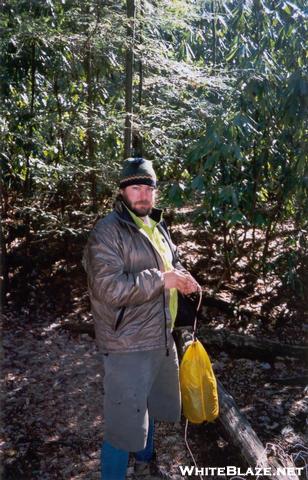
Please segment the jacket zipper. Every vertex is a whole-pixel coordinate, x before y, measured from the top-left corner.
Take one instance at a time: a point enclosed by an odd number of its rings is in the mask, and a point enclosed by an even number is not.
[[[166,304],[165,295],[165,291],[163,291],[163,297],[164,313],[164,317],[165,335],[165,342],[166,352],[166,356],[169,356],[169,351],[167,337],[167,328],[166,309]],[[156,263],[158,270],[160,270],[159,265],[156,254],[156,252],[151,242],[149,241],[150,244],[153,251]]]
[[[122,306],[117,319],[116,322],[114,330],[116,331],[118,328],[123,318],[126,307],[127,306]]]
[[[163,291],[163,297],[164,311],[164,315],[165,335],[165,340],[166,356],[169,356],[169,351],[167,337],[167,329],[166,308],[165,291]],[[153,246],[151,241],[146,237],[150,245],[153,252],[157,267],[158,270],[160,270],[159,265],[157,258],[155,249]],[[133,223],[129,222],[125,222],[128,223],[139,231],[138,226]],[[118,319],[116,323],[116,329],[118,328],[119,322],[120,324],[119,319]],[[123,313],[121,319],[123,318],[124,312]],[[120,313],[119,317],[120,317],[121,313]]]

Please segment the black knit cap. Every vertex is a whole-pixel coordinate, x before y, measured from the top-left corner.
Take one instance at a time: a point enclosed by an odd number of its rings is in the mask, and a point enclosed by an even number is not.
[[[119,184],[120,188],[124,188],[131,185],[135,185],[142,184],[151,186],[156,188],[157,182],[157,178],[154,170],[151,161],[140,157],[136,158],[128,158],[124,161],[122,170],[120,176],[120,180]]]

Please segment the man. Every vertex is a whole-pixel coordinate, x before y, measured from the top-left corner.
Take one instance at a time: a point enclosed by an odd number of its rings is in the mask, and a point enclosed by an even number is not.
[[[178,361],[175,345],[171,334],[178,311],[178,292],[186,295],[198,290],[198,284],[179,262],[160,210],[155,208],[156,176],[151,162],[142,158],[130,158],[125,161],[120,178],[120,192],[113,211],[97,223],[91,234],[85,251],[84,262],[87,271],[90,297],[98,346],[104,355],[104,440],[101,452],[103,480],[121,480],[125,478],[129,452],[135,452],[135,476],[151,473],[154,451],[153,442],[154,420],[175,422],[180,420],[181,403],[178,376]]]

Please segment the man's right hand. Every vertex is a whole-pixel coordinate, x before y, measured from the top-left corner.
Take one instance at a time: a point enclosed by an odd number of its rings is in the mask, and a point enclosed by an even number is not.
[[[163,272],[165,287],[167,289],[175,288],[181,292],[182,294],[187,295],[196,291],[200,288],[199,284],[196,281],[187,271],[175,270]]]

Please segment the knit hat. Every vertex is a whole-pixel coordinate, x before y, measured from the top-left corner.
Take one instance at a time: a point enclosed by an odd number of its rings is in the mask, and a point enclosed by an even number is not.
[[[120,180],[119,184],[120,188],[124,188],[131,185],[136,185],[143,184],[151,186],[156,187],[157,178],[154,170],[151,161],[140,157],[138,158],[129,158],[124,161],[122,170],[120,176]]]

